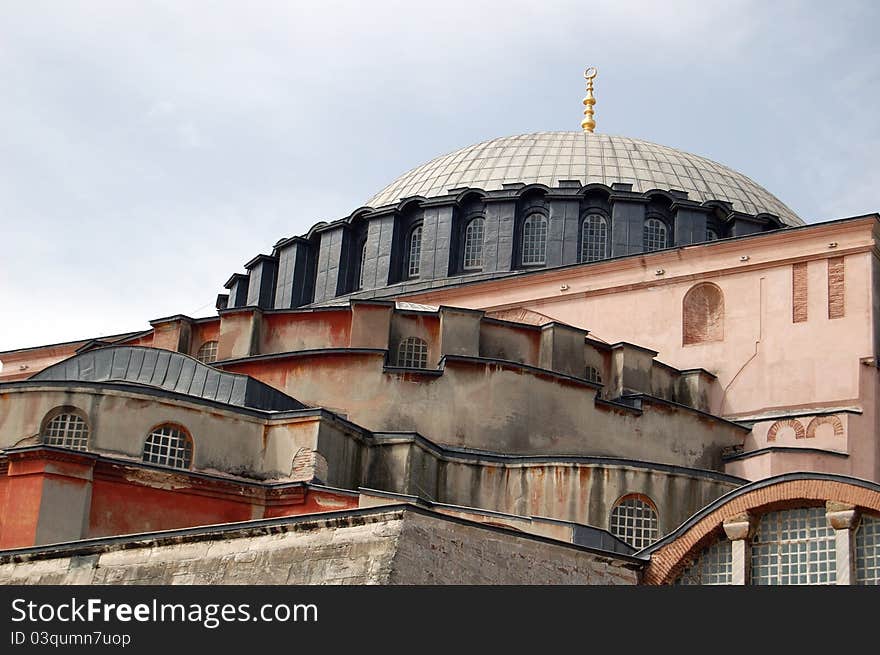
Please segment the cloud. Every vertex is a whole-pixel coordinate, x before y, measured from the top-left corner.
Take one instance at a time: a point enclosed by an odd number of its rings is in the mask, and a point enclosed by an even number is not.
[[[151,318],[209,305],[229,275],[281,237],[305,232],[315,222],[343,217],[401,173],[437,155],[493,136],[546,129],[576,129],[580,120],[583,67],[598,64],[598,130],[644,138],[705,155],[745,172],[808,218],[820,219],[876,207],[876,119],[878,45],[870,32],[879,15],[872,3],[737,2],[464,2],[138,2],[94,1],[73,3],[27,2],[6,8],[0,30],[0,122],[0,219],[3,229],[0,288],[8,315],[0,341],[0,350],[145,327]]]

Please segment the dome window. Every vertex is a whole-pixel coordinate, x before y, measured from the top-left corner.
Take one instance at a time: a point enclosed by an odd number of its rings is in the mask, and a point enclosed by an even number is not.
[[[606,258],[607,254],[607,223],[604,217],[599,214],[590,214],[582,221],[581,244],[581,262],[590,262],[600,260]]]
[[[367,250],[367,244],[365,240],[360,251],[360,258],[358,266],[358,290],[359,290],[364,288],[364,273],[366,260]]]
[[[526,266],[535,265],[541,265],[545,264],[546,254],[546,245],[548,229],[548,221],[546,217],[540,214],[533,214],[526,218],[523,224],[522,241],[522,265]]]
[[[642,549],[652,544],[659,537],[658,516],[652,501],[646,497],[639,494],[630,494],[618,500],[610,515],[609,522],[609,528],[610,532],[636,549]]]
[[[408,278],[417,278],[420,274],[420,265],[422,233],[422,226],[418,224],[411,232],[408,242],[406,270]]]
[[[402,367],[427,369],[428,349],[427,343],[422,339],[415,337],[408,337],[399,343],[397,354],[397,366]]]
[[[714,241],[719,239],[719,235],[715,230],[711,228],[706,228],[706,235],[705,239],[708,243],[708,241]]]
[[[667,247],[667,228],[664,222],[655,218],[651,218],[646,221],[644,225],[644,236],[643,241],[644,251],[649,252],[663,249]]]
[[[87,421],[78,411],[71,408],[62,408],[52,412],[46,417],[50,420],[45,421],[43,430],[41,431],[42,441],[45,445],[55,446],[83,451],[88,450],[88,442],[89,430]]]
[[[463,268],[466,270],[477,270],[482,268],[483,262],[483,250],[484,218],[478,217],[471,220],[467,225],[465,232],[464,247]]]
[[[190,469],[192,461],[193,442],[190,436],[181,428],[168,424],[155,427],[147,437],[144,444],[142,458],[144,462],[182,469]]]

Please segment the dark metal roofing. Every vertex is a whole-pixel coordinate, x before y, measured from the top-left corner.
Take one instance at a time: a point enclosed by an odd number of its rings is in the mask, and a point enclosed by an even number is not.
[[[229,373],[201,363],[195,359],[177,352],[138,346],[115,346],[84,352],[45,369],[33,376],[30,380],[103,382],[116,381],[147,386],[237,406],[273,411],[293,410],[307,408],[304,404],[274,388],[245,375]]]

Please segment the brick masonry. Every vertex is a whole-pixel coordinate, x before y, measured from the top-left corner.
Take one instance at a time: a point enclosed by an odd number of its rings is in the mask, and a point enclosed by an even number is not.
[[[793,263],[792,270],[792,322],[806,322],[808,318],[808,287],[807,262]]]
[[[880,512],[880,493],[869,488],[832,480],[814,479],[802,479],[782,482],[758,488],[734,497],[729,501],[701,518],[682,533],[651,554],[651,559],[644,573],[643,580],[645,584],[668,584],[674,581],[679,573],[690,562],[692,557],[719,535],[724,521],[750,512],[759,513],[785,507],[804,506],[819,503],[823,504],[829,500]]]
[[[845,314],[845,266],[843,257],[836,257],[828,260],[828,319],[842,318]]]

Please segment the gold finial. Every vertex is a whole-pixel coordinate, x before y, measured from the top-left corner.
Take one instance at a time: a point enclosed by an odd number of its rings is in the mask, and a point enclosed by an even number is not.
[[[593,133],[596,125],[594,118],[594,112],[593,107],[596,102],[593,93],[593,81],[598,72],[596,67],[592,66],[584,70],[584,77],[587,82],[587,86],[586,97],[582,100],[585,106],[584,113],[585,118],[580,125],[585,133]]]

